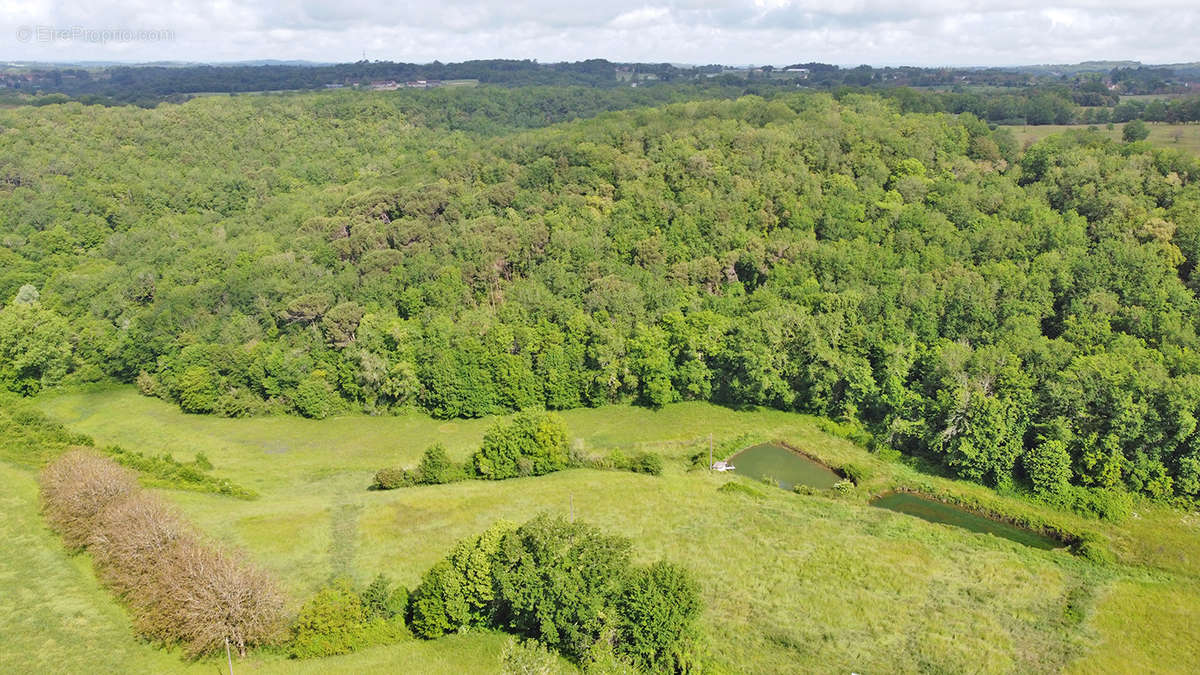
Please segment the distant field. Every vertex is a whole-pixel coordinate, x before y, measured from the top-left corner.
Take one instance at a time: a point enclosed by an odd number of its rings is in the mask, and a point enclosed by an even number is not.
[[[1166,148],[1172,148],[1194,153],[1200,154],[1200,124],[1181,124],[1147,123],[1151,131],[1148,139],[1152,144]],[[1013,132],[1022,148],[1053,134],[1068,130],[1087,129],[1089,125],[1033,125],[1005,127]],[[1114,140],[1121,141],[1122,125],[1117,123],[1110,131],[1105,125],[1096,125],[1098,132]]]
[[[1121,95],[1120,98],[1122,101],[1127,100],[1142,101],[1165,100],[1169,100],[1188,96],[1191,94],[1177,93],[1169,93],[1167,94],[1154,94],[1132,95]]]
[[[226,419],[182,414],[172,405],[120,388],[52,396],[37,401],[42,410],[103,442],[186,458],[203,450],[222,474],[262,492],[262,499],[250,502],[197,493],[163,491],[209,534],[243,549],[281,579],[294,599],[301,599],[337,571],[365,580],[381,570],[409,586],[460,537],[478,532],[500,517],[520,521],[544,511],[570,513],[633,539],[638,559],[668,558],[690,567],[701,582],[706,608],[702,622],[714,660],[729,672],[919,672],[998,672],[1119,671],[1125,662],[1180,667],[1190,651],[1167,652],[1156,634],[1184,640],[1200,618],[1200,595],[1195,582],[1200,550],[1197,526],[1179,512],[1149,506],[1122,526],[1095,526],[1113,539],[1122,567],[1099,568],[1061,551],[1041,551],[866,506],[869,496],[895,484],[926,484],[996,502],[1010,501],[981,486],[922,475],[820,431],[815,418],[775,411],[736,411],[704,403],[677,404],[658,411],[620,406],[563,412],[576,447],[653,449],[669,459],[663,477],[585,470],[500,482],[474,482],[382,492],[364,490],[379,466],[413,464],[426,444],[441,440],[457,458],[466,458],[492,420],[441,421],[423,417],[346,417],[317,422],[296,418]],[[84,558],[68,559],[36,517],[33,475],[0,464],[0,478],[19,489],[5,496],[5,533],[24,532],[30,553],[0,561],[0,589],[31,577],[34,590],[3,607],[5,634],[39,624],[110,636],[98,642],[60,638],[0,643],[0,666],[19,662],[19,651],[35,649],[49,662],[135,664],[142,670],[183,670],[187,664],[133,640],[120,608],[97,586]],[[836,466],[851,460],[875,476],[846,498],[804,497],[764,486],[762,500],[716,492],[731,476],[686,470],[684,456],[706,449],[708,433],[721,441],[774,438],[785,439]],[[409,642],[332,660],[297,663],[256,655],[238,667],[250,671],[381,671],[401,664],[410,672],[495,671],[504,636],[476,634],[429,642]],[[1078,523],[1073,516],[1045,511],[1063,522]]]

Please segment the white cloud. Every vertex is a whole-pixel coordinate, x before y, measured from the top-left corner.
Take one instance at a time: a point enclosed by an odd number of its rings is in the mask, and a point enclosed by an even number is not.
[[[543,61],[594,59],[705,63],[790,63],[813,60],[844,64],[991,65],[1082,61],[1092,59],[1131,59],[1154,63],[1200,60],[1194,36],[1200,34],[1200,10],[1195,0],[1149,0],[1137,6],[1125,0],[912,0],[902,3],[873,0],[739,0],[614,0],[604,3],[567,3],[547,0],[501,3],[478,0],[442,0],[435,2],[364,0],[164,0],[0,0],[0,60],[176,60],[219,61],[268,58],[343,61],[367,58],[424,62],[488,58],[536,58]],[[168,42],[19,41],[17,31],[20,26],[70,28],[172,30],[175,39]]]

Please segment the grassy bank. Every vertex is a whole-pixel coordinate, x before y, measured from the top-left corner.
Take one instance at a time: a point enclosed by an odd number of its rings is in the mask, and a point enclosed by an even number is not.
[[[465,459],[492,420],[440,421],[417,415],[397,418],[348,417],[315,422],[296,418],[230,419],[183,415],[167,404],[122,387],[38,399],[39,408],[97,441],[185,459],[203,451],[215,466],[213,473],[257,490],[262,498],[253,502],[194,492],[162,491],[209,534],[242,548],[282,579],[293,598],[302,598],[335,572],[365,580],[381,570],[409,586],[460,537],[479,532],[499,517],[521,521],[543,511],[570,513],[633,539],[636,553],[647,560],[665,557],[689,567],[700,580],[706,607],[702,622],[714,663],[734,672],[841,671],[873,672],[960,671],[1004,672],[1115,671],[1128,662],[1182,667],[1163,639],[1191,635],[1200,616],[1198,525],[1185,513],[1144,505],[1124,524],[1100,524],[998,494],[981,486],[931,476],[878,457],[821,431],[815,418],[775,411],[735,411],[706,404],[678,404],[658,411],[620,406],[563,412],[576,447],[654,450],[669,459],[663,477],[574,469],[538,478],[419,487],[387,492],[366,492],[372,472],[381,466],[415,464],[426,445],[442,441],[456,459]],[[869,495],[898,485],[921,486],[1008,513],[1020,512],[1100,531],[1119,558],[1115,566],[1097,566],[1062,551],[1043,551],[869,507]],[[782,439],[835,467],[854,462],[870,474],[857,489],[841,497],[798,495],[763,486],[761,499],[718,492],[719,485],[738,478],[687,469],[689,455],[706,449],[710,432],[718,448],[749,437]],[[76,576],[46,578],[40,597],[67,587],[126,651],[140,654],[156,670],[186,666],[176,658],[142,645],[131,637],[123,613],[89,577],[85,559],[68,559],[38,521],[31,472],[5,467],[5,480],[24,485],[5,511],[25,514],[15,529],[40,532],[42,555]],[[495,671],[504,637],[484,634],[402,644],[333,660],[295,663],[254,656],[249,669],[382,670],[400,663],[427,673],[442,670]],[[84,644],[65,638],[37,648],[51,659],[87,661]],[[9,614],[72,620],[71,608],[37,608],[20,599]],[[6,579],[33,574],[36,561],[17,558],[4,563]],[[10,650],[34,647],[2,645],[0,659],[16,659]],[[37,633],[19,625],[5,632]]]

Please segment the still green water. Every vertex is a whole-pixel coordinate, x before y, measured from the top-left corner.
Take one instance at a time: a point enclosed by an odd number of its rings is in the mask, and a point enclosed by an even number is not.
[[[796,485],[805,485],[820,489],[830,488],[841,478],[828,468],[818,463],[781,446],[768,443],[750,447],[740,452],[728,461],[735,466],[736,473],[758,479],[771,478],[783,489],[790,490]]]
[[[1029,546],[1047,550],[1057,548],[1063,545],[1056,540],[1020,527],[990,519],[957,507],[909,493],[897,492],[878,497],[870,505],[914,516],[932,522],[953,525],[974,532],[991,534]]]

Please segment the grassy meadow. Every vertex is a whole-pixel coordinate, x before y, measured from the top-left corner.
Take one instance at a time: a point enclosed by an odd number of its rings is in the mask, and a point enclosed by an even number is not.
[[[1147,122],[1150,134],[1147,141],[1156,146],[1200,154],[1200,125],[1192,124],[1174,124]],[[1055,133],[1070,130],[1086,129],[1090,125],[1028,125],[1005,127],[1015,135],[1021,147],[1025,147]],[[1111,130],[1105,125],[1095,125],[1099,132],[1115,141],[1122,141],[1122,125],[1118,123]]]
[[[182,414],[173,406],[125,387],[64,393],[36,400],[40,410],[103,443],[187,459],[202,451],[215,465],[214,473],[262,493],[254,502],[195,492],[161,491],[212,537],[244,551],[279,578],[296,603],[334,574],[348,574],[362,583],[382,571],[409,587],[462,536],[477,533],[499,518],[521,521],[543,511],[571,514],[633,539],[635,556],[644,560],[667,558],[691,568],[700,582],[706,607],[701,622],[712,661],[728,672],[1127,672],[1175,672],[1200,661],[1200,516],[1144,504],[1124,524],[1099,524],[1007,497],[977,485],[926,475],[822,432],[816,418],[774,411],[738,411],[702,403],[675,404],[659,410],[620,406],[562,412],[575,447],[654,450],[668,459],[662,476],[574,469],[543,477],[368,492],[371,475],[382,466],[414,466],[426,445],[441,441],[457,459],[466,459],[494,419],[441,421],[424,416],[230,419]],[[0,671],[43,671],[91,663],[97,671],[212,671],[217,662],[190,663],[137,641],[119,604],[98,586],[85,556],[69,557],[38,517],[33,473],[0,463],[4,490],[0,529],[18,551],[0,560],[0,633],[18,637],[0,642]],[[869,496],[899,485],[922,485],[1101,532],[1119,558],[1115,565],[1094,565],[1063,550],[1043,551],[870,507]],[[719,485],[742,478],[688,469],[687,456],[707,448],[710,432],[719,448],[766,439],[783,439],[835,466],[853,461],[872,476],[848,495],[802,496],[758,485],[759,497],[718,492]],[[332,659],[299,663],[261,652],[236,665],[245,672],[497,671],[506,635],[471,633],[428,642],[415,640]]]

